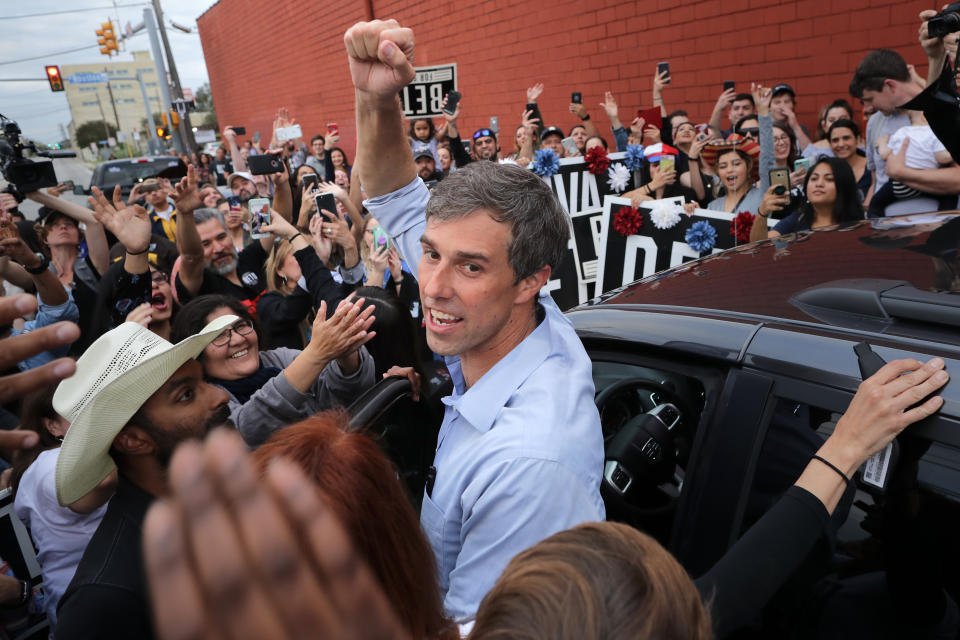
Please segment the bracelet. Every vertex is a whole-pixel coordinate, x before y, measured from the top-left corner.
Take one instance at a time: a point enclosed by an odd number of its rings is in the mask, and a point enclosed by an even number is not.
[[[757,215],[760,217],[765,219],[768,218],[769,214],[770,213],[766,213],[766,214],[760,212],[758,208],[758,210]]]
[[[147,247],[140,251],[135,252],[128,249],[126,252],[129,255],[141,255],[147,253],[149,250],[149,244]]]
[[[822,457],[818,455],[815,455],[811,458],[819,461],[827,466],[833,470],[843,478],[846,484],[850,485],[851,479],[847,475],[842,472],[839,468],[832,463]]]
[[[302,237],[302,232],[298,232],[289,238],[288,237],[288,242],[292,244],[293,240],[297,238],[298,237]]]
[[[586,114],[586,116],[580,118],[582,122],[586,122],[586,121],[590,120],[590,114]]]

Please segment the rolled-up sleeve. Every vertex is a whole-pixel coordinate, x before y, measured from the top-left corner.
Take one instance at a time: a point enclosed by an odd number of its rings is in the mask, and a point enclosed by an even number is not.
[[[402,256],[408,264],[415,278],[418,277],[418,266],[422,251],[420,241],[426,225],[425,210],[431,193],[420,177],[416,177],[411,183],[393,192],[364,201],[364,205],[399,247]]]

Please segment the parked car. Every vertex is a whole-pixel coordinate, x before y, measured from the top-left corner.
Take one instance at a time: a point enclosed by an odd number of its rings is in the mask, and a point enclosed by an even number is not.
[[[76,190],[77,195],[90,194],[90,188],[95,186],[105,193],[111,194],[116,185],[120,185],[124,197],[128,196],[134,185],[150,178],[166,178],[172,181],[178,180],[186,175],[187,168],[184,162],[176,156],[151,156],[128,159],[112,160],[101,163],[94,169],[89,186],[85,189]]]
[[[757,519],[791,486],[848,405],[862,379],[856,346],[883,359],[942,357],[955,378],[960,375],[960,212],[865,221],[848,227],[799,233],[745,245],[652,275],[567,312],[593,361],[596,397],[607,447],[603,492],[609,517],[645,530],[669,548],[694,577],[704,574]],[[757,616],[754,624],[732,638],[956,638],[960,629],[960,545],[955,543],[960,525],[960,385],[952,381],[940,391],[946,402],[937,414],[907,429],[898,439],[884,490],[868,484],[859,474],[834,516],[838,530],[835,548],[823,543]],[[354,404],[354,427],[378,435],[416,495],[431,459],[436,431],[412,445],[410,436],[438,423],[443,407],[414,405],[406,381],[388,378]]]

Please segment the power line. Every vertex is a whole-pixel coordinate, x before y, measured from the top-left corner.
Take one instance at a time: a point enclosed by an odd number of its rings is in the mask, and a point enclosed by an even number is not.
[[[61,15],[67,13],[96,11],[109,10],[116,8],[121,8],[145,6],[150,3],[133,3],[127,4],[113,5],[89,8],[69,9],[53,12],[47,12],[30,14],[26,14],[10,16],[0,16],[0,20],[9,20],[22,18],[45,17],[43,16]]]
[[[47,58],[54,56],[62,55],[94,48],[99,48],[99,44],[94,44],[57,52],[52,52],[45,54],[16,60],[0,61],[0,66]]]

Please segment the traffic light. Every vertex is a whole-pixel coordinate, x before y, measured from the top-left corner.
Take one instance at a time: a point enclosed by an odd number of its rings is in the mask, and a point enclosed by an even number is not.
[[[98,37],[98,42],[101,54],[111,56],[114,52],[118,52],[118,45],[116,36],[112,22],[101,23],[101,28],[96,30],[96,34]]]
[[[170,132],[166,128],[162,126],[156,127],[156,131],[158,138],[163,139],[170,139]]]
[[[45,68],[47,77],[50,85],[51,91],[56,92],[60,92],[64,91],[64,86],[58,65],[47,65]]]
[[[178,128],[180,124],[180,117],[176,111],[171,111],[170,113],[172,128]]]
[[[164,127],[168,127],[169,123],[168,116],[166,112],[162,112],[164,113],[161,113],[161,117],[163,124]]]

